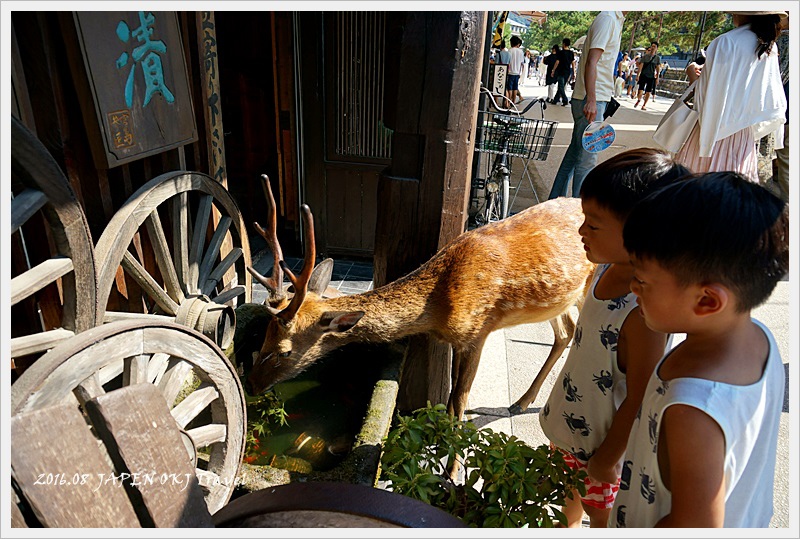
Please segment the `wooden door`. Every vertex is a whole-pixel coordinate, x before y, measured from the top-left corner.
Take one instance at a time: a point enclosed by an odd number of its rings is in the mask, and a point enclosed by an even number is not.
[[[316,85],[303,78],[300,89],[306,97],[315,86],[321,90],[320,118],[314,117],[311,107],[305,107],[302,121],[304,130],[321,131],[307,136],[316,142],[304,150],[306,198],[315,214],[323,217],[324,226],[318,226],[318,248],[327,254],[371,257],[374,251],[378,179],[381,172],[391,161],[391,131],[383,125],[385,42],[385,12],[330,12],[322,15],[318,22],[322,27],[320,42],[323,51],[317,56],[303,54],[301,72],[309,76],[323,76],[323,81]],[[301,35],[308,36],[314,28],[300,24]],[[321,70],[304,64],[322,61]],[[323,214],[312,203],[324,206]],[[317,176],[311,171],[319,171]]]

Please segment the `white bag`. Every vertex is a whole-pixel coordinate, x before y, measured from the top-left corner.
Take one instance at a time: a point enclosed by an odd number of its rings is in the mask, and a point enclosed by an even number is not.
[[[687,101],[693,98],[696,80],[686,90],[681,96],[674,101],[659,123],[653,135],[653,139],[666,150],[677,154],[688,139],[698,120],[699,114]]]

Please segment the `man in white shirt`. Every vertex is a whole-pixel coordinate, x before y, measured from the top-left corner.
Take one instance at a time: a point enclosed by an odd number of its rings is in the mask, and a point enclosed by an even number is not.
[[[591,122],[602,119],[607,105],[613,94],[615,63],[618,53],[624,17],[627,12],[613,11],[602,11],[596,17],[588,31],[583,50],[585,58],[581,60],[581,66],[571,100],[572,114],[574,120],[572,138],[555,178],[549,197],[551,199],[561,196],[566,196],[570,175],[573,179],[572,196],[578,198],[581,185],[586,175],[597,163],[597,154],[585,151],[582,145],[582,136],[585,129]]]

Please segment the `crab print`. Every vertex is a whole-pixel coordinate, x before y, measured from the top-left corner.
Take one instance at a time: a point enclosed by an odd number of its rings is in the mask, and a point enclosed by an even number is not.
[[[653,415],[648,415],[648,429],[649,433],[650,441],[653,446],[653,452],[655,453],[657,449],[657,444],[658,434],[657,430],[658,422],[658,412]]]
[[[563,381],[563,388],[565,392],[565,399],[569,402],[580,402],[583,396],[577,393],[577,387],[572,385],[571,374],[569,372],[565,374]]]
[[[546,418],[549,416],[550,410],[549,402],[547,402],[544,406],[542,412],[545,418]]]
[[[593,374],[593,380],[601,391],[604,396],[606,395],[606,389],[610,390],[613,384],[612,375],[610,371],[605,370],[601,370],[599,374]]]
[[[609,301],[607,308],[611,311],[624,308],[628,304],[628,300],[626,296],[621,296],[623,297],[616,298]]]
[[[582,326],[578,325],[576,328],[574,335],[573,341],[576,348],[579,348],[581,344],[582,334]]]
[[[661,381],[660,385],[656,390],[660,395],[664,396],[669,388],[669,381]]]
[[[606,328],[602,328],[599,330],[601,342],[605,348],[611,351],[616,351],[619,335],[619,330],[611,330],[611,323]]]
[[[616,518],[617,526],[621,528],[625,528],[626,526],[625,522],[626,510],[626,505],[620,505],[617,509],[617,513]]]
[[[633,463],[629,460],[625,460],[623,466],[620,479],[620,483],[619,490],[629,490],[630,486],[631,476],[631,467]]]
[[[570,430],[574,434],[577,430],[583,436],[585,437],[589,435],[591,431],[589,425],[586,421],[585,416],[576,417],[573,413],[568,414],[565,412],[563,412],[563,416]]]
[[[641,493],[643,497],[647,500],[648,504],[654,503],[655,499],[655,484],[653,480],[648,475],[644,473],[644,469],[640,470],[641,484]]]
[[[588,453],[582,448],[577,449],[573,448],[575,447],[571,448],[571,453],[580,460],[584,462],[588,462],[593,455],[594,451]]]

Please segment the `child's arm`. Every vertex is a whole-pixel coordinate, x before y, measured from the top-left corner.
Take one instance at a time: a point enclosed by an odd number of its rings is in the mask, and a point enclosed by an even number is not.
[[[631,429],[640,406],[649,380],[655,366],[664,354],[667,336],[663,333],[655,332],[647,327],[637,307],[629,313],[620,331],[620,337],[618,342],[617,357],[620,368],[626,372],[627,388],[627,395],[615,415],[606,437],[588,462],[588,474],[596,480],[614,484],[621,474],[621,459],[624,454]]]
[[[724,457],[725,449],[724,434],[716,421],[699,409],[684,405],[671,405],[663,414],[659,436],[659,463],[662,479],[671,492],[671,512],[656,523],[657,527],[722,527],[724,523],[725,501]]]

